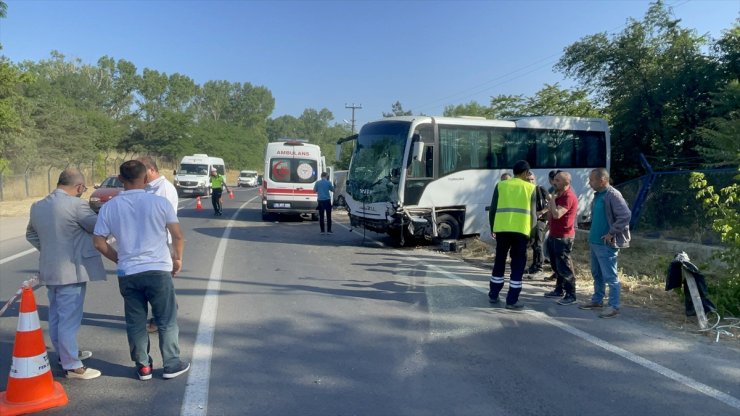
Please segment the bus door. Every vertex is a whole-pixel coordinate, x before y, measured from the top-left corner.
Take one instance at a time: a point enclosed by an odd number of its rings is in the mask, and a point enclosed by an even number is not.
[[[417,126],[416,130],[420,135],[424,146],[423,161],[412,160],[413,146],[410,146],[408,158],[409,163],[407,164],[403,203],[407,206],[412,206],[417,205],[426,187],[434,178],[434,137],[431,123]]]

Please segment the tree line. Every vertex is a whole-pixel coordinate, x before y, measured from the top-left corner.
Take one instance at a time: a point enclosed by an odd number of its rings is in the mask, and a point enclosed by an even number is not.
[[[52,51],[48,59],[15,63],[0,56],[0,171],[24,170],[37,164],[56,165],[106,158],[112,154],[152,154],[176,160],[183,155],[197,153],[220,155],[231,167],[260,169],[266,142],[283,137],[304,138],[319,144],[331,160],[336,139],[350,134],[348,126],[335,122],[330,110],[306,108],[300,117],[286,116],[270,118],[276,104],[269,87],[214,79],[199,85],[192,78],[180,73],[167,74],[147,67],[140,71],[131,61],[103,56],[93,66]],[[563,89],[557,84],[544,86],[534,96],[494,95],[486,106],[476,102],[445,106],[445,116],[467,115],[500,118],[534,115],[560,115],[607,118],[611,128],[612,150],[612,174],[618,182],[641,174],[638,152],[645,154],[656,169],[688,169],[706,165],[736,166],[740,160],[738,141],[740,90],[740,18],[716,40],[683,27],[661,0],[652,4],[642,20],[630,19],[622,32],[610,35],[605,32],[587,36],[568,46],[554,68],[577,82],[574,89]],[[396,101],[384,116],[413,114]],[[347,168],[349,150],[337,167]],[[8,6],[0,0],[0,17],[4,17]]]

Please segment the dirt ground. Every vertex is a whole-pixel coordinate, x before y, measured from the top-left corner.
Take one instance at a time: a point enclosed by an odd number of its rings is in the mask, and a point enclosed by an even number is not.
[[[665,277],[668,266],[675,255],[675,250],[671,246],[663,248],[654,241],[634,239],[631,248],[620,251],[619,260],[620,279],[622,283],[621,300],[623,305],[629,307],[631,314],[639,314],[641,319],[649,320],[671,330],[693,334],[700,337],[709,337],[713,342],[716,332],[700,332],[696,317],[686,317],[684,311],[683,297],[674,291],[665,292]],[[574,247],[573,257],[576,274],[577,296],[580,302],[590,299],[593,292],[593,279],[590,272],[590,261],[585,236],[579,236]],[[472,264],[490,269],[493,263],[493,247],[477,238],[470,238],[461,242],[462,249],[458,252],[449,254]],[[524,280],[525,285],[541,288],[543,292],[553,290],[555,282],[541,279]],[[720,343],[740,348],[740,330],[733,330],[734,337],[721,336]],[[710,261],[711,253],[699,253],[691,260],[700,267]],[[548,277],[551,271],[549,264],[545,264],[545,270]]]
[[[29,214],[30,208],[33,203],[44,198],[42,197],[38,197],[36,198],[30,198],[22,200],[14,201],[0,201],[0,216],[7,217],[28,216]]]

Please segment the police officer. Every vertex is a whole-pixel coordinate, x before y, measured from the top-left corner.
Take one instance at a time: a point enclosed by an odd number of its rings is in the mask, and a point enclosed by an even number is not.
[[[212,168],[211,171],[210,184],[211,182],[211,193],[212,203],[214,210],[214,215],[218,216],[222,216],[222,202],[221,200],[223,188],[225,188],[227,192],[230,192],[225,180],[224,176],[219,174],[216,168]]]
[[[519,160],[513,166],[514,179],[499,182],[494,191],[489,213],[489,221],[493,237],[496,241],[496,253],[490,281],[489,302],[494,304],[499,302],[499,293],[504,285],[504,276],[506,260],[510,253],[511,259],[511,268],[509,289],[506,299],[506,309],[520,310],[524,307],[518,301],[522,286],[522,278],[526,264],[527,256],[527,248],[531,231],[536,223],[536,186],[528,181],[530,166],[525,160]]]

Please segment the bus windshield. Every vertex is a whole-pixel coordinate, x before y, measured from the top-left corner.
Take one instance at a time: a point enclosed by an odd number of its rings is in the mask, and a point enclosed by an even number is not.
[[[356,200],[368,203],[398,200],[398,187],[403,159],[403,155],[411,123],[403,121],[383,122],[367,124],[362,128],[358,137],[350,168],[349,176],[352,181],[347,183],[347,192]]]

